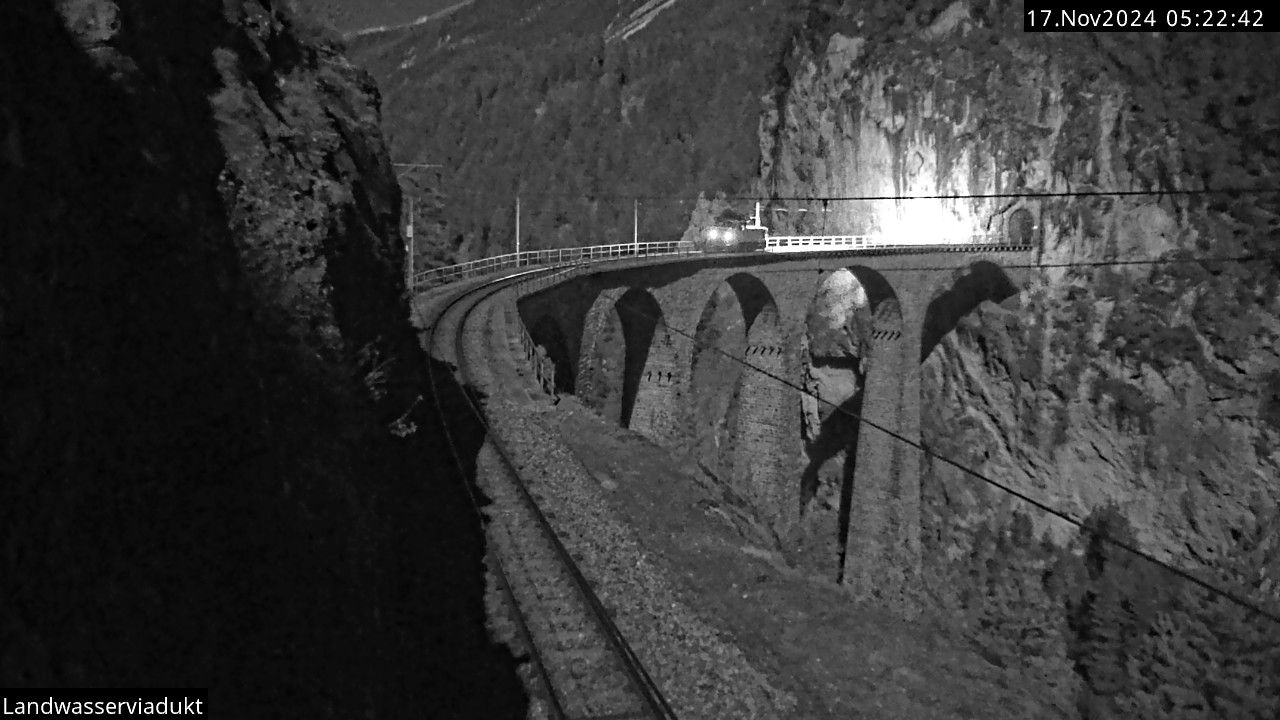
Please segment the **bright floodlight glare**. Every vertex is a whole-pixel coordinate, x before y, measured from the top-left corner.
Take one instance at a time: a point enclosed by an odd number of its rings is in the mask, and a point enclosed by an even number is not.
[[[954,213],[944,208],[939,204],[925,201],[916,201],[909,209],[904,208],[898,217],[891,219],[886,228],[887,234],[895,244],[956,244],[970,242],[974,233],[973,228]]]
[[[708,230],[708,238],[711,240],[717,240],[719,237],[719,229],[714,227],[713,227]]]

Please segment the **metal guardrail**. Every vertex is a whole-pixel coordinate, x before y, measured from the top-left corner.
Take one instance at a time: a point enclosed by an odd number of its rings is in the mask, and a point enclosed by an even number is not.
[[[576,266],[587,262],[630,258],[703,255],[703,251],[690,242],[666,241],[552,249],[510,253],[460,264],[427,270],[414,274],[413,289],[417,291],[506,269],[564,264]],[[777,254],[869,250],[885,251],[919,249],[932,251],[945,250],[1022,249],[1022,247],[991,241],[999,238],[999,234],[974,234],[966,243],[916,244],[893,242],[885,234],[815,236],[809,235],[771,236],[766,238],[765,252]]]
[[[849,250],[869,248],[911,247],[918,244],[907,244],[890,241],[886,234],[868,234],[864,235],[801,235],[767,236],[765,250],[769,252],[781,253],[792,252],[808,252],[816,250]],[[996,234],[974,234],[962,243],[954,243],[958,245],[974,244],[979,245],[990,244],[991,238],[1000,237]]]
[[[415,274],[413,278],[413,289],[419,290],[505,269],[544,265],[593,261],[633,257],[688,255],[702,254],[693,244],[677,241],[666,241],[538,250],[506,254],[455,265],[423,271]]]

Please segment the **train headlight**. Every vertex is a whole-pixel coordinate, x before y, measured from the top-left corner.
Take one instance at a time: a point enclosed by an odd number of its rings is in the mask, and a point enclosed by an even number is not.
[[[707,238],[713,241],[719,239],[719,229],[714,227],[707,229]]]

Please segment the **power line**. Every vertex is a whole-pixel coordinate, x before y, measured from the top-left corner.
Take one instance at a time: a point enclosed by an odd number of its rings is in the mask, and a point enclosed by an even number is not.
[[[797,392],[807,395],[845,415],[912,447],[928,457],[934,458],[1025,502],[1040,510],[1065,521],[1089,533],[1102,541],[1120,548],[1210,592],[1280,625],[1280,616],[1230,591],[1222,589],[1197,577],[1188,571],[1162,560],[1130,543],[1112,537],[1088,525],[1087,523],[975,470],[930,450],[919,443],[816,394],[763,368],[754,365],[712,343],[709,348],[745,367],[768,377]],[[632,308],[633,313],[645,316],[673,331],[696,342],[695,335],[666,323],[663,319]]]
[[[1073,268],[1078,267],[1109,267],[1155,265],[1171,265],[1201,263],[1235,263],[1240,264],[1269,261],[1280,262],[1280,252],[1221,257],[1149,258],[1125,260],[1093,260],[1050,262],[1020,263],[998,263],[1001,269]],[[964,270],[963,266],[948,265],[944,266],[930,266],[917,265],[897,268],[877,268],[876,272],[883,274],[903,272],[930,271],[945,271]],[[846,257],[851,259],[868,256],[864,251],[846,253],[832,252],[831,257]],[[754,273],[775,273],[782,272],[795,273],[796,269],[771,270],[767,269],[756,269]],[[786,260],[787,254],[779,253],[766,253],[772,258],[779,258],[778,263]],[[821,261],[825,258],[804,257],[793,259],[798,262],[809,261]]]
[[[709,201],[719,198],[727,201],[800,202],[898,201],[929,200],[1002,199],[1092,197],[1145,197],[1223,195],[1257,195],[1280,194],[1280,188],[1253,188],[1126,190],[1026,191],[1000,193],[962,193],[919,195],[862,195],[840,196],[800,195],[738,195],[716,194],[705,198]],[[523,193],[530,197],[575,198],[587,201],[614,200],[635,200],[643,202],[696,202],[697,198],[687,195],[649,195],[579,192],[575,193],[544,191]]]
[[[1088,197],[1164,196],[1173,195],[1184,196],[1207,195],[1216,195],[1275,194],[1280,193],[1280,188],[1224,188],[1220,189],[1123,190],[1039,191],[1028,191],[1005,193],[982,193],[960,194],[851,196],[773,196],[771,200],[816,202],[825,201],[878,201],[989,199]]]

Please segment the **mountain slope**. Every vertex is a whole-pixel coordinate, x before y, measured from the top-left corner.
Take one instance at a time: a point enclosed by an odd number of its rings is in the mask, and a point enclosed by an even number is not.
[[[773,85],[772,72],[786,35],[787,1],[678,3],[638,16],[650,20],[644,29],[625,40],[606,42],[607,33],[623,24],[642,3],[545,2],[527,9],[516,3],[481,0],[436,23],[350,40],[350,53],[376,76],[384,93],[386,122],[395,160],[443,164],[439,172],[411,180],[424,199],[418,219],[433,249],[424,248],[422,262],[440,262],[508,251],[514,247],[515,198],[521,195],[523,248],[535,248],[631,241],[633,196],[641,196],[639,225],[642,240],[679,239],[699,192],[745,193],[753,188],[760,159],[756,131],[762,97]]]
[[[455,4],[458,0],[296,0],[297,4],[313,16],[321,19],[341,33],[346,34],[377,27],[395,27],[411,23],[420,18],[436,14]]]

